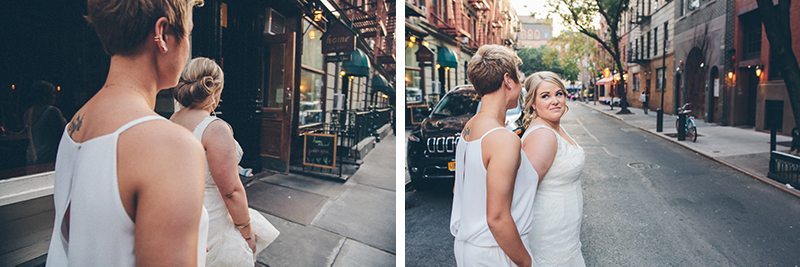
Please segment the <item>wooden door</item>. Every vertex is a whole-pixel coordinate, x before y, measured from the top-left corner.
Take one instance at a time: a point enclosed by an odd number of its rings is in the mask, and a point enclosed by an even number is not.
[[[296,41],[294,31],[277,35],[265,35],[263,41],[265,54],[262,63],[262,84],[264,101],[263,101],[261,125],[261,149],[260,154],[264,160],[264,167],[275,171],[288,172],[290,163],[292,112],[295,75],[295,47]]]

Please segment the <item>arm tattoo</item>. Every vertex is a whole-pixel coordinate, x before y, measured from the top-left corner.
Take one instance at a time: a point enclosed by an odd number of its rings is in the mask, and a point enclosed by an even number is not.
[[[70,136],[74,133],[80,130],[82,123],[83,120],[82,115],[78,115],[70,122],[68,128],[68,132]]]
[[[466,137],[470,135],[471,129],[468,127],[464,129],[464,137]]]

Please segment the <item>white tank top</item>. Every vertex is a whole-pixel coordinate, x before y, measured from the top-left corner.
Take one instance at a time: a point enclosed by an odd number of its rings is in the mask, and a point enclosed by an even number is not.
[[[488,131],[478,139],[471,141],[466,141],[459,138],[456,148],[456,170],[453,202],[450,225],[451,233],[457,241],[464,241],[477,246],[491,247],[498,245],[489,229],[486,214],[486,179],[487,173],[482,158],[482,140],[491,133],[497,130],[508,130],[501,126]],[[509,153],[521,153],[521,163],[516,178],[513,193],[511,208],[511,214],[520,235],[524,237],[531,231],[533,201],[536,193],[538,176],[535,170],[529,163],[524,153],[520,151],[509,151]]]
[[[55,170],[54,195],[55,221],[47,258],[46,266],[134,266],[135,225],[126,212],[120,197],[117,173],[117,146],[119,134],[136,125],[150,120],[165,119],[159,116],[146,116],[127,123],[112,133],[96,137],[81,143],[74,142],[65,130],[58,148]],[[198,266],[204,266],[205,262],[208,216],[204,207],[200,219],[197,254]],[[68,206],[70,209],[69,240],[67,241],[62,234],[61,226]]]

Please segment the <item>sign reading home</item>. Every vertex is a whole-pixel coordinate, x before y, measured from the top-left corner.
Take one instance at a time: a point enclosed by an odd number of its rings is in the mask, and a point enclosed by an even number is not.
[[[418,51],[416,53],[417,61],[420,62],[433,62],[434,57],[434,53],[427,47],[423,45],[419,47]]]
[[[304,142],[303,165],[308,166],[331,169],[336,168],[336,154],[337,150],[336,135],[332,134],[308,133],[304,135]]]
[[[322,40],[322,54],[335,53],[345,53],[354,52],[356,45],[356,37],[354,32],[349,28],[343,24],[334,22],[323,35]]]

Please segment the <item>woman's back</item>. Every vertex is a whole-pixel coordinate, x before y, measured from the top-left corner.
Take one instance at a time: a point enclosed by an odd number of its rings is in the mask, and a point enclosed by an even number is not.
[[[56,213],[54,229],[48,254],[47,264],[51,266],[71,265],[76,266],[134,266],[136,258],[134,254],[136,243],[135,232],[136,226],[129,210],[123,200],[123,195],[131,192],[121,192],[120,183],[128,182],[119,178],[119,143],[120,135],[132,128],[150,121],[166,120],[158,116],[144,116],[124,124],[113,132],[77,142],[69,135],[70,131],[65,131],[60,142],[55,170],[54,202]],[[199,263],[204,260],[205,244],[205,235],[207,231],[207,215],[203,209],[201,214],[200,229],[197,250]]]
[[[459,138],[456,148],[456,169],[454,195],[450,226],[451,232],[458,241],[462,240],[478,246],[494,246],[498,245],[489,229],[486,215],[487,211],[486,203],[487,195],[486,186],[487,172],[483,160],[483,140],[497,131],[510,131],[502,127],[496,127],[485,132],[480,138],[469,141]],[[530,164],[520,165],[515,182],[512,201],[511,214],[521,236],[529,234],[532,220],[531,207],[536,191],[536,178],[535,171]]]

